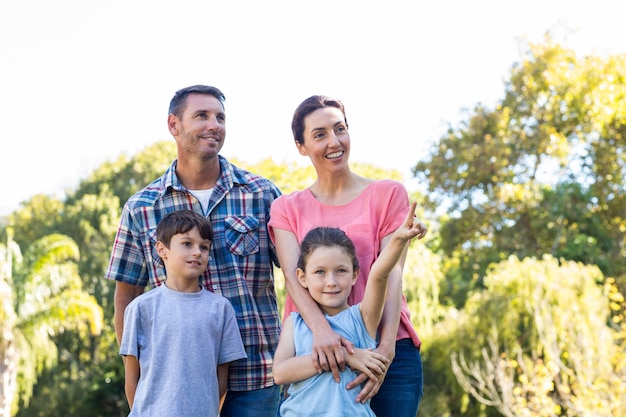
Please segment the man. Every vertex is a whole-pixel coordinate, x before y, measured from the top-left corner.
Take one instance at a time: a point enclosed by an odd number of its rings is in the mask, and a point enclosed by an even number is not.
[[[229,299],[237,314],[237,320],[248,359],[233,362],[230,367],[228,390],[220,417],[263,416],[275,416],[278,407],[279,387],[274,384],[271,372],[273,358],[280,330],[272,266],[276,261],[275,249],[269,237],[267,227],[271,203],[281,194],[279,190],[271,181],[234,166],[219,154],[225,139],[225,114],[223,93],[215,87],[197,85],[178,90],[169,104],[168,127],[177,144],[177,158],[165,173],[129,199],[125,204],[114,244],[106,279],[116,280],[115,301],[115,330],[119,344],[123,330],[123,317],[126,306],[144,291],[148,283],[153,288],[163,283],[166,279],[164,267],[159,263],[156,248],[156,226],[165,215],[175,210],[190,209],[209,217],[214,230],[214,239],[210,254],[207,271],[200,277],[200,283],[206,288]],[[212,317],[197,317],[198,325]]]

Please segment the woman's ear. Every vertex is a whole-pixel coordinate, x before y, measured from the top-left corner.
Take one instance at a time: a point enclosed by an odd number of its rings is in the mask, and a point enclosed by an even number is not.
[[[297,267],[296,273],[298,281],[303,288],[308,288],[306,281],[306,277],[305,273],[302,269],[298,268]]]
[[[307,156],[308,155],[305,148],[303,144],[297,141],[294,141],[295,144],[297,148],[299,153],[303,156]]]

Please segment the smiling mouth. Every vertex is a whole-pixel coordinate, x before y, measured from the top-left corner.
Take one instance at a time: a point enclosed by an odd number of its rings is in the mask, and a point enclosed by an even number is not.
[[[343,155],[344,153],[344,151],[340,151],[336,152],[329,154],[325,156],[328,159],[334,159],[339,157]]]

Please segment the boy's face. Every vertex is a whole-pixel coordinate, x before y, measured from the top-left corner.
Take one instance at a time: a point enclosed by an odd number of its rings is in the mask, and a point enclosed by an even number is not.
[[[357,273],[353,268],[352,260],[342,247],[336,246],[321,246],[312,251],[306,262],[306,272],[298,268],[297,273],[300,284],[308,290],[312,297],[326,314],[333,315],[348,308],[348,297],[357,279]]]
[[[192,279],[197,281],[199,276],[203,274],[206,270],[207,266],[211,241],[201,237],[197,229],[194,228],[185,233],[173,235],[168,249],[161,241],[157,242],[157,251],[163,260],[167,273],[168,281],[171,279]]]

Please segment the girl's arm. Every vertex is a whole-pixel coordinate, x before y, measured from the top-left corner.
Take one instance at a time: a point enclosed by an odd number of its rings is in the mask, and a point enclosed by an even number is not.
[[[401,278],[402,267],[410,239],[421,234],[419,223],[415,221],[415,214],[416,202],[411,205],[404,223],[388,238],[384,238],[381,252],[371,267],[363,298],[360,307],[361,314],[369,334],[375,338],[379,326],[383,317],[383,311],[387,297],[387,293],[389,278],[393,271],[393,280],[389,284],[391,308],[392,314],[386,314],[399,324],[400,301],[397,296],[401,296],[401,285],[397,286],[397,280]],[[394,336],[398,331],[396,325]]]
[[[282,385],[302,381],[315,375],[322,372],[317,370],[312,364],[311,355],[296,356],[294,341],[294,325],[291,315],[284,321],[276,352],[274,358],[273,377],[276,384]],[[347,364],[355,370],[363,372],[367,377],[375,380],[386,371],[389,362],[384,356],[370,350],[356,349],[353,354],[349,354],[345,351],[347,360]]]
[[[379,328],[379,343],[375,351],[382,354],[392,361],[394,360],[397,334],[399,326],[402,295],[402,276],[408,245],[404,244],[399,258],[389,274],[387,280],[387,292],[383,310]],[[414,218],[416,203],[413,203],[404,224],[394,233],[386,236],[381,243],[381,254],[372,267],[366,288],[363,302],[368,296],[368,289],[374,268],[389,245],[393,245],[398,233],[407,233],[421,240],[427,233],[426,226]],[[359,375],[356,379],[348,383],[346,387],[350,389],[365,383],[356,399],[360,402],[364,402],[373,397],[378,391],[384,379],[384,375],[376,381],[370,379],[366,381],[365,375]],[[376,306],[380,301],[374,293],[373,302]],[[391,249],[392,256],[398,250]],[[386,266],[382,262],[380,266]]]
[[[296,356],[294,341],[294,324],[291,316],[288,316],[284,321],[274,358],[273,371],[273,377],[276,384],[283,385],[304,380],[321,372],[323,372],[315,368],[310,355]]]
[[[343,353],[342,345],[351,353],[354,348],[354,344],[333,331],[317,304],[311,297],[307,290],[301,286],[297,279],[296,272],[299,253],[299,243],[294,233],[283,229],[273,228],[275,244],[280,266],[285,279],[286,290],[294,302],[307,325],[312,330],[313,338],[312,354],[310,358],[316,371],[320,372],[331,370],[336,381],[340,380],[339,371],[345,369],[345,358]]]
[[[134,399],[138,382],[140,375],[140,368],[139,363],[137,357],[129,355],[125,355],[124,365],[125,371],[125,392],[129,406],[132,409],[134,403]]]

